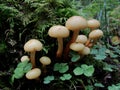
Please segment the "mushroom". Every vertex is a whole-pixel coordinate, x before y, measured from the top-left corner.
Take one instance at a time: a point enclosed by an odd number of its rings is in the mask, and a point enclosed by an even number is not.
[[[52,64],[51,63],[51,59],[50,58],[46,56],[43,56],[38,60],[42,63],[42,67],[45,74],[46,72],[46,65]]]
[[[88,29],[89,27],[91,30],[98,29],[96,28],[100,27],[100,22],[98,20],[94,19],[91,19],[87,21],[88,25]]]
[[[86,46],[90,47],[93,46],[96,42],[97,40],[98,39],[103,36],[103,31],[102,30],[96,29],[96,30],[94,30],[89,33],[89,38],[88,41],[86,42]],[[92,44],[91,46],[90,44]],[[89,45],[90,45],[90,46]]]
[[[87,37],[84,35],[78,35],[76,41],[75,42],[84,44],[85,43],[87,42]]]
[[[70,45],[70,49],[77,52],[80,51],[82,51],[83,50],[85,46],[81,43],[73,43]]]
[[[64,26],[60,25],[57,25],[53,26],[50,28],[48,32],[49,36],[56,38],[57,38],[58,42],[58,49],[56,55],[57,58],[60,58],[62,54],[63,50],[63,38],[65,38],[69,36],[69,30]]]
[[[80,16],[73,16],[71,17],[66,21],[65,25],[68,29],[73,31],[73,35],[71,41],[71,43],[75,41],[78,35],[80,30],[87,28],[87,20],[84,18]]]
[[[84,18],[80,16],[74,16],[70,17],[66,22],[65,25],[68,29],[73,31],[73,34],[71,39],[66,46],[65,50],[64,51],[64,59],[67,59],[68,57],[69,51],[69,47],[71,43],[75,42],[76,39],[78,35],[80,30],[87,28],[87,20]]]
[[[43,46],[41,42],[39,40],[35,39],[30,39],[32,40],[27,41],[24,46],[24,49],[26,52],[30,52],[30,58],[32,65],[33,69],[34,68],[36,67],[35,60],[35,55],[36,51],[40,51],[41,50]]]
[[[26,78],[30,80],[35,79],[37,79],[41,74],[41,70],[39,68],[35,68],[27,72],[25,76],[26,76]]]
[[[90,48],[88,47],[84,47],[84,49],[78,52],[80,55],[88,55],[90,52]]]
[[[30,60],[28,56],[27,55],[23,55],[25,56],[22,56],[20,60],[21,60],[21,62],[25,61],[29,61]]]

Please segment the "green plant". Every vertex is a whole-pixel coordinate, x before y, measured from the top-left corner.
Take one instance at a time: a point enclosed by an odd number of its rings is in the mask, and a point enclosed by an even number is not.
[[[27,61],[20,62],[15,69],[11,79],[13,83],[14,81],[14,79],[18,79],[22,78],[25,74],[26,73],[32,69],[32,65],[33,64],[29,63],[28,59]]]
[[[108,90],[119,90],[120,88],[120,83],[119,83],[115,85],[114,84],[110,86],[108,86]]]
[[[67,63],[55,63],[54,67],[54,71],[58,71],[60,73],[64,73],[68,71],[69,69],[69,67]]]
[[[76,67],[73,71],[73,73],[77,76],[78,75],[82,75],[82,74],[88,77],[92,76],[94,72],[94,68],[93,65],[89,65],[89,66],[85,64],[82,64],[81,67]]]

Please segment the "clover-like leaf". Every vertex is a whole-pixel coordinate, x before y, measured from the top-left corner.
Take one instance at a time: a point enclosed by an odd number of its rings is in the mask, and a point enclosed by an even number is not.
[[[83,72],[85,76],[89,77],[90,75],[91,77],[94,72],[94,68],[91,64],[91,66],[87,66],[89,67],[83,71],[85,72]]]
[[[54,80],[54,76],[48,76],[44,78],[44,82],[42,83],[47,84],[48,84],[52,81]]]
[[[33,64],[29,63],[23,68],[24,72],[25,73],[26,73],[32,69],[32,65]]]
[[[68,67],[67,63],[56,63],[54,66],[54,71],[59,71],[60,73],[64,73],[69,70],[69,65]]]
[[[83,73],[83,69],[79,67],[76,67],[73,71],[74,74],[77,75],[82,75]]]
[[[101,83],[95,83],[94,86],[98,87],[102,87],[101,88],[105,86]]]
[[[71,59],[72,62],[75,62],[79,60],[80,59],[80,55],[76,54],[77,55],[73,55]]]
[[[72,76],[71,74],[62,74],[64,75],[59,78],[64,81],[65,80],[69,80],[73,77]]]
[[[16,68],[14,72],[14,77],[17,79],[19,79],[23,77],[24,73],[22,68]]]
[[[26,61],[20,62],[17,66],[17,68],[25,67],[29,61],[27,59]]]

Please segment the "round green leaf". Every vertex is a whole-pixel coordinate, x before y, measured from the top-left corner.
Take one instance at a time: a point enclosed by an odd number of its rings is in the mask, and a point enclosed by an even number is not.
[[[74,74],[77,75],[82,75],[83,73],[83,69],[79,67],[76,67],[73,71]]]

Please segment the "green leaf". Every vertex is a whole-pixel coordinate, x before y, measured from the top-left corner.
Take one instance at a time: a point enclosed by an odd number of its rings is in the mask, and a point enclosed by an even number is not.
[[[108,86],[108,90],[120,90],[120,87],[113,84],[112,86]]]
[[[64,75],[59,78],[64,81],[65,80],[69,80],[73,77],[72,76],[71,74],[62,74]]]
[[[29,63],[23,68],[24,73],[26,73],[32,69],[32,65],[33,64]]]
[[[54,80],[54,76],[49,76],[45,77],[43,82],[44,84],[48,84],[52,81]]]
[[[94,86],[99,87],[103,87],[105,86],[101,83],[95,83]]]
[[[56,63],[54,66],[54,71],[59,71],[60,73],[64,73],[68,71],[69,69],[69,65],[68,67],[67,63]]]
[[[23,72],[23,68],[19,68],[19,67],[15,69],[14,72],[15,73],[19,73]]]
[[[17,66],[17,68],[22,68],[26,66],[29,61],[27,60],[23,61],[25,62],[20,62]]]
[[[77,75],[82,75],[83,73],[83,69],[79,67],[76,67],[73,71],[74,74]]]
[[[104,55],[99,55],[99,54],[94,57],[94,58],[98,60],[103,60],[107,57]]]
[[[98,54],[98,50],[96,49],[91,49],[90,55],[91,54]]]
[[[88,68],[88,65],[84,64],[82,64],[81,67],[84,71],[85,70]]]
[[[87,66],[89,67],[85,70],[83,71],[85,72],[83,72],[85,76],[89,77],[90,75],[91,77],[94,72],[94,68],[91,64],[91,66]]]
[[[94,87],[90,85],[86,86],[85,85],[85,90],[94,90]]]
[[[111,65],[105,64],[105,67],[103,67],[103,70],[107,71],[112,72],[113,70]]]
[[[80,55],[73,55],[71,59],[72,62],[75,62],[79,60],[80,59]]]
[[[22,68],[16,68],[14,72],[14,77],[17,79],[19,79],[23,77],[24,75],[24,73]]]

